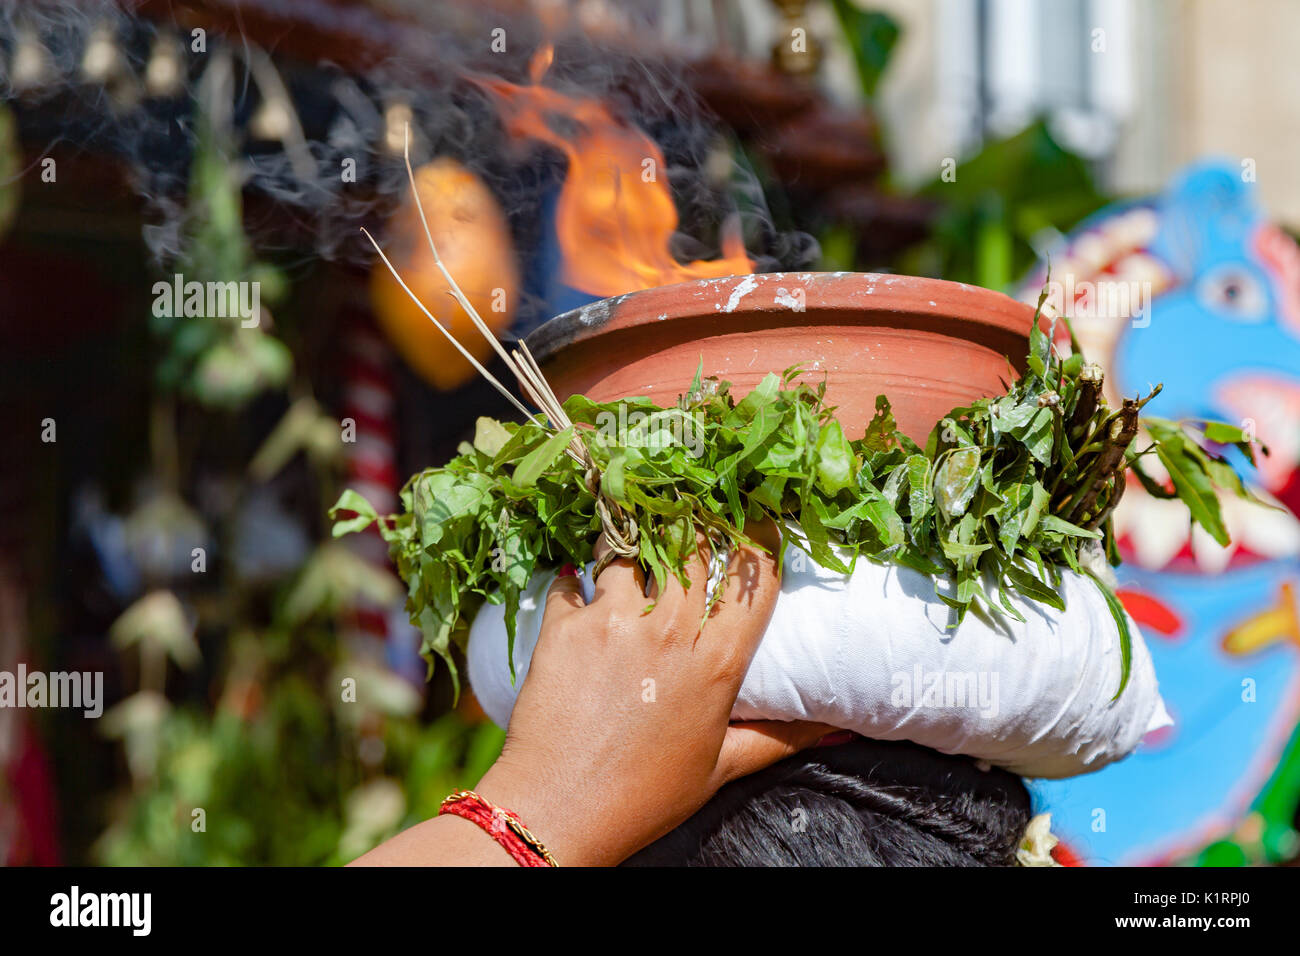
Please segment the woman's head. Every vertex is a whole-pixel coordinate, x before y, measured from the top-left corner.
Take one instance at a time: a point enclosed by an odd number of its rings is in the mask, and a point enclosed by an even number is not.
[[[886,742],[858,738],[848,743],[809,750],[728,785],[688,821],[626,861],[625,865],[764,866],[916,866],[1009,866],[1032,815],[1030,796],[1021,777],[997,768],[982,771],[972,758],[946,755],[906,742]]]

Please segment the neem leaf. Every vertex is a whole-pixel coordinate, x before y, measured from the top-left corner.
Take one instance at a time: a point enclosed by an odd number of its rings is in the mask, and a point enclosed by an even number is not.
[[[852,448],[843,433],[838,421],[833,421],[823,429],[816,445],[817,461],[817,485],[827,496],[834,497],[839,491],[852,487],[855,481],[855,460]]]
[[[473,441],[473,447],[489,457],[495,457],[501,449],[511,439],[511,432],[499,422],[486,416],[480,416],[476,421],[475,435]]]
[[[817,563],[824,567],[844,573],[848,573],[848,568],[834,553],[830,546],[830,536],[820,514],[819,502],[814,500],[811,507],[800,513],[800,521],[803,529],[807,547],[805,549]]]
[[[991,422],[995,434],[1010,433],[1018,435],[1023,434],[1025,427],[1040,410],[1035,401],[1017,401],[1013,395],[1007,395],[992,406]]]
[[[980,450],[973,446],[964,446],[953,450],[938,469],[935,480],[935,504],[944,515],[951,519],[963,514],[973,495],[978,483],[980,472]]]
[[[737,404],[728,419],[733,425],[750,421],[757,415],[760,410],[772,404],[781,386],[781,378],[775,373],[770,373],[747,395]]]
[[[1066,610],[1064,602],[1056,591],[1029,572],[1009,562],[1002,568],[1003,572],[1019,593],[1034,600],[1062,611]]]
[[[1177,498],[1177,493],[1167,489],[1146,473],[1137,456],[1127,458],[1129,470],[1135,475],[1146,492],[1153,497],[1164,499],[1172,499]]]
[[[1254,443],[1240,427],[1217,421],[1208,421],[1203,423],[1203,432],[1206,438],[1215,443],[1226,445],[1250,445]]]
[[[894,552],[889,560],[894,563],[907,567],[932,577],[940,577],[946,573],[946,569],[941,565],[931,560],[916,548],[904,547]]]
[[[448,596],[453,592],[441,592],[439,600],[423,606],[413,622],[420,628],[423,638],[421,652],[430,662],[430,675],[432,671],[432,655],[436,654],[447,664],[452,681],[454,698],[458,699],[460,686],[458,671],[451,653],[451,631],[457,617],[457,609],[454,605],[454,599]]]
[[[1042,330],[1036,313],[1030,332],[1029,341],[1029,354],[1027,358],[1027,363],[1032,371],[1040,378],[1046,378],[1046,368],[1051,356],[1051,343],[1047,334]],[[1039,309],[1041,309],[1044,300],[1040,299]]]
[[[743,460],[747,459],[765,443],[782,424],[782,416],[769,410],[767,406],[760,406],[743,431],[744,437],[738,459]]]
[[[1038,523],[1039,527],[1044,531],[1062,534],[1067,536],[1094,539],[1099,539],[1103,536],[1100,531],[1085,529],[1055,515],[1049,513],[1041,516]]]
[[[573,436],[575,426],[571,425],[565,429],[553,435],[518,462],[514,471],[513,480],[516,485],[522,488],[529,488],[536,484],[538,479],[563,453]]]
[[[1021,535],[1026,538],[1032,536],[1039,525],[1042,516],[1050,502],[1050,494],[1041,482],[1035,482],[1031,490],[1031,500],[1028,508],[1024,515],[1021,527]]]
[[[1178,497],[1188,508],[1193,520],[1198,523],[1222,546],[1227,546],[1230,539],[1222,520],[1220,507],[1210,478],[1197,461],[1186,453],[1181,435],[1156,442],[1156,452],[1159,459],[1169,473]]]
[[[908,499],[911,522],[915,525],[921,522],[928,514],[932,501],[928,479],[930,463],[924,455],[914,454],[909,456],[906,462],[909,487]]]
[[[543,427],[535,422],[528,422],[518,426],[505,443],[501,446],[493,457],[493,467],[499,467],[504,464],[518,460],[545,440],[547,434]]]
[[[427,473],[416,484],[414,490],[414,513],[420,525],[422,541],[426,548],[441,541],[449,525],[461,519],[472,519],[490,499],[491,484],[487,476],[475,473],[464,475],[444,471]]]
[[[1050,463],[1052,456],[1054,432],[1053,428],[1055,416],[1050,407],[1035,408],[1033,414],[1023,423],[1007,430],[1008,432],[1019,439],[1035,459],[1044,464]]]
[[[992,547],[992,543],[976,544],[965,544],[953,541],[941,541],[941,548],[946,556],[955,562],[960,562],[978,556]]]
[[[602,491],[621,504],[627,504],[624,477],[627,454],[625,449],[615,448],[611,453],[609,461],[602,474],[600,486]]]
[[[379,518],[369,501],[353,489],[345,489],[329,512],[329,516],[336,521],[332,530],[332,536],[337,538],[350,533],[362,531]],[[355,511],[355,517],[337,520],[337,514],[341,511]]]
[[[1230,464],[1218,458],[1209,457],[1204,464],[1208,474],[1214,485],[1218,488],[1226,490],[1247,501],[1272,509],[1282,511],[1286,510],[1284,506],[1263,500],[1247,488],[1240,476]]]
[[[883,548],[901,544],[906,540],[903,522],[897,511],[882,497],[862,501],[833,518],[825,521],[825,526],[830,529],[841,530],[848,527],[852,520],[863,520],[869,523],[879,536]]]
[[[1026,361],[1028,368],[1040,379],[1046,378],[1047,374],[1046,368],[1046,364],[1042,358],[1031,352]],[[1044,335],[1040,332],[1037,332],[1038,335]]]
[[[999,541],[1008,556],[1013,556],[1021,535],[1026,533],[1024,528],[1033,500],[1033,485],[1027,481],[1019,480],[1004,486],[1004,501],[995,516],[999,526]]]
[[[1083,573],[1092,578],[1102,593],[1118,630],[1121,650],[1121,676],[1120,685],[1112,700],[1118,699],[1125,689],[1130,677],[1132,650],[1132,637],[1125,610],[1115,593],[1090,569],[1084,568]]]
[[[875,402],[876,412],[868,426],[862,442],[864,448],[870,451],[888,451],[894,444],[897,427],[890,403],[885,395],[877,395]]]

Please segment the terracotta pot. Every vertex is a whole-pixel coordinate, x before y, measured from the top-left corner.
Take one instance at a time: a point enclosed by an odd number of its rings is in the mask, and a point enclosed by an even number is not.
[[[850,438],[860,437],[874,413],[876,395],[888,395],[901,430],[920,442],[951,408],[1004,391],[1003,381],[1022,371],[1033,309],[1002,294],[959,283],[906,276],[853,273],[772,273],[696,281],[650,289],[596,302],[558,316],[535,330],[526,341],[560,399],[580,393],[600,402],[644,394],[667,406],[688,387],[702,359],[705,374],[731,381],[737,399],[754,387],[767,373],[802,364],[810,381],[827,376],[829,401]]]

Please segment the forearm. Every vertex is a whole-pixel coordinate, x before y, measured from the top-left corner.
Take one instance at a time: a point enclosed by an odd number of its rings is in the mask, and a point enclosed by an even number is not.
[[[449,814],[432,818],[409,828],[352,862],[349,866],[516,866],[514,860],[492,837],[472,822]]]
[[[618,862],[618,853],[607,846],[590,846],[591,829],[581,823],[585,811],[574,796],[552,794],[545,773],[514,774],[497,763],[483,778],[475,789],[486,801],[518,813],[536,837],[566,865],[610,864]],[[447,813],[411,827],[359,858],[350,865],[385,866],[506,866],[517,865],[507,851],[474,822]]]

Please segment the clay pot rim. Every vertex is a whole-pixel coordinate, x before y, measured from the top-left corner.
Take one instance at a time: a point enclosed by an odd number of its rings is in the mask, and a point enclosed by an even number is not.
[[[968,323],[994,330],[1011,339],[1027,339],[1035,311],[1032,306],[996,291],[959,282],[895,274],[840,272],[789,272],[726,276],[657,287],[599,300],[555,316],[525,337],[526,346],[540,363],[573,345],[611,333],[666,321],[727,316],[731,325],[749,315],[768,327],[782,314],[790,325],[825,324],[826,313],[844,313],[847,324],[869,324],[873,315],[889,325]],[[805,311],[795,313],[789,304],[794,289],[804,290]],[[1007,357],[1018,366],[1024,356],[1012,354]],[[708,328],[701,328],[701,336],[709,335]]]

